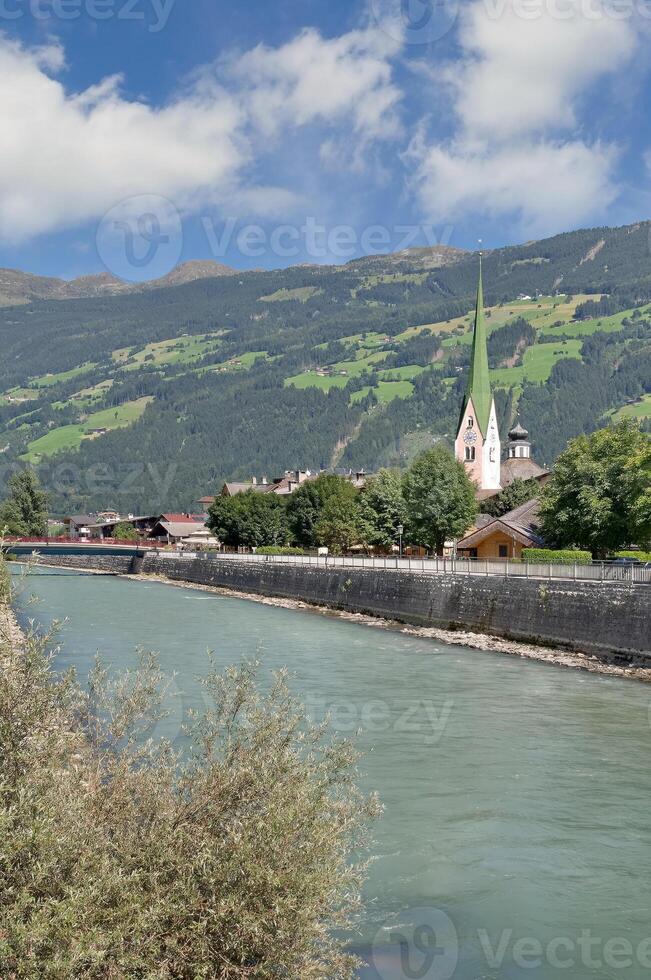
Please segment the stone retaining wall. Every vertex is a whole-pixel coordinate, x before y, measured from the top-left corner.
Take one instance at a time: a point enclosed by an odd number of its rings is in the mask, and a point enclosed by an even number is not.
[[[135,566],[136,559],[131,555],[102,555],[98,554],[90,555],[76,554],[62,555],[39,553],[37,560],[37,564],[58,567],[66,567],[85,570],[100,571],[116,574],[128,574],[138,570]]]

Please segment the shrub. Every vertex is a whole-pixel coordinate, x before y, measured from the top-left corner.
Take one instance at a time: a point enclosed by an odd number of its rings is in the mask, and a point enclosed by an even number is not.
[[[590,564],[592,561],[592,556],[590,552],[575,550],[564,550],[542,549],[531,548],[529,549],[524,549],[522,554],[523,560],[532,563],[579,564]]]
[[[615,557],[618,558],[623,557],[636,559],[642,562],[646,562],[651,561],[651,552],[643,551],[621,551],[616,553]]]
[[[19,651],[6,630],[0,633],[0,977],[99,980],[122,977],[191,978],[315,980],[322,977],[351,980],[355,963],[343,950],[343,934],[358,906],[363,867],[348,860],[365,842],[365,823],[378,809],[374,800],[362,797],[352,784],[356,755],[348,742],[324,740],[322,730],[313,730],[279,674],[265,697],[255,691],[255,665],[239,666],[222,675],[211,673],[203,684],[214,708],[191,727],[192,745],[183,764],[167,744],[152,744],[143,737],[158,715],[161,676],[154,660],[146,657],[141,670],[112,681],[100,665],[93,670],[87,694],[69,677],[56,676],[41,643],[29,637]]]

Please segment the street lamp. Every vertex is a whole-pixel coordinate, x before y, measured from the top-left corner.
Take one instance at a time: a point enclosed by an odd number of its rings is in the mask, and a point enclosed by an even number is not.
[[[404,531],[404,527],[401,523],[397,528],[397,530],[399,537],[399,557],[402,558],[403,552],[403,546],[402,542]]]

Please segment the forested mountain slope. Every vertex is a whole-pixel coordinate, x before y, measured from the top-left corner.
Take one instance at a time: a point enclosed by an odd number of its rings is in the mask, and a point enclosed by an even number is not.
[[[440,247],[362,259],[340,267],[296,267],[278,271],[226,274],[147,289],[61,300],[59,291],[0,310],[0,448],[6,473],[20,459],[36,464],[59,512],[110,506],[132,511],[185,508],[228,478],[273,477],[290,468],[341,465],[362,468],[405,464],[418,450],[454,433],[470,350],[471,310],[477,277],[477,255]],[[584,230],[488,253],[483,261],[491,366],[502,424],[508,424],[518,411],[531,432],[538,460],[550,464],[569,438],[620,412],[651,419],[651,224],[646,222],[625,228]]]

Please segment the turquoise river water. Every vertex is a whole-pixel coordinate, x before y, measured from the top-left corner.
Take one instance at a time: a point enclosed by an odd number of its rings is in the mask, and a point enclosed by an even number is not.
[[[18,603],[20,615],[44,626],[61,619],[59,666],[75,665],[82,678],[97,650],[116,669],[135,663],[137,647],[158,651],[163,669],[175,678],[170,716],[160,727],[160,734],[175,738],[188,707],[200,708],[202,695],[196,678],[207,670],[207,648],[225,665],[256,656],[267,671],[286,664],[294,674],[293,684],[317,721],[330,711],[334,728],[350,734],[361,727],[363,786],[378,791],[386,810],[374,829],[373,861],[365,892],[365,911],[351,945],[368,962],[358,975],[365,980],[482,980],[526,978],[651,978],[651,690],[646,685],[443,644],[389,630],[372,628],[315,612],[279,608],[170,586],[49,570],[29,576]]]

